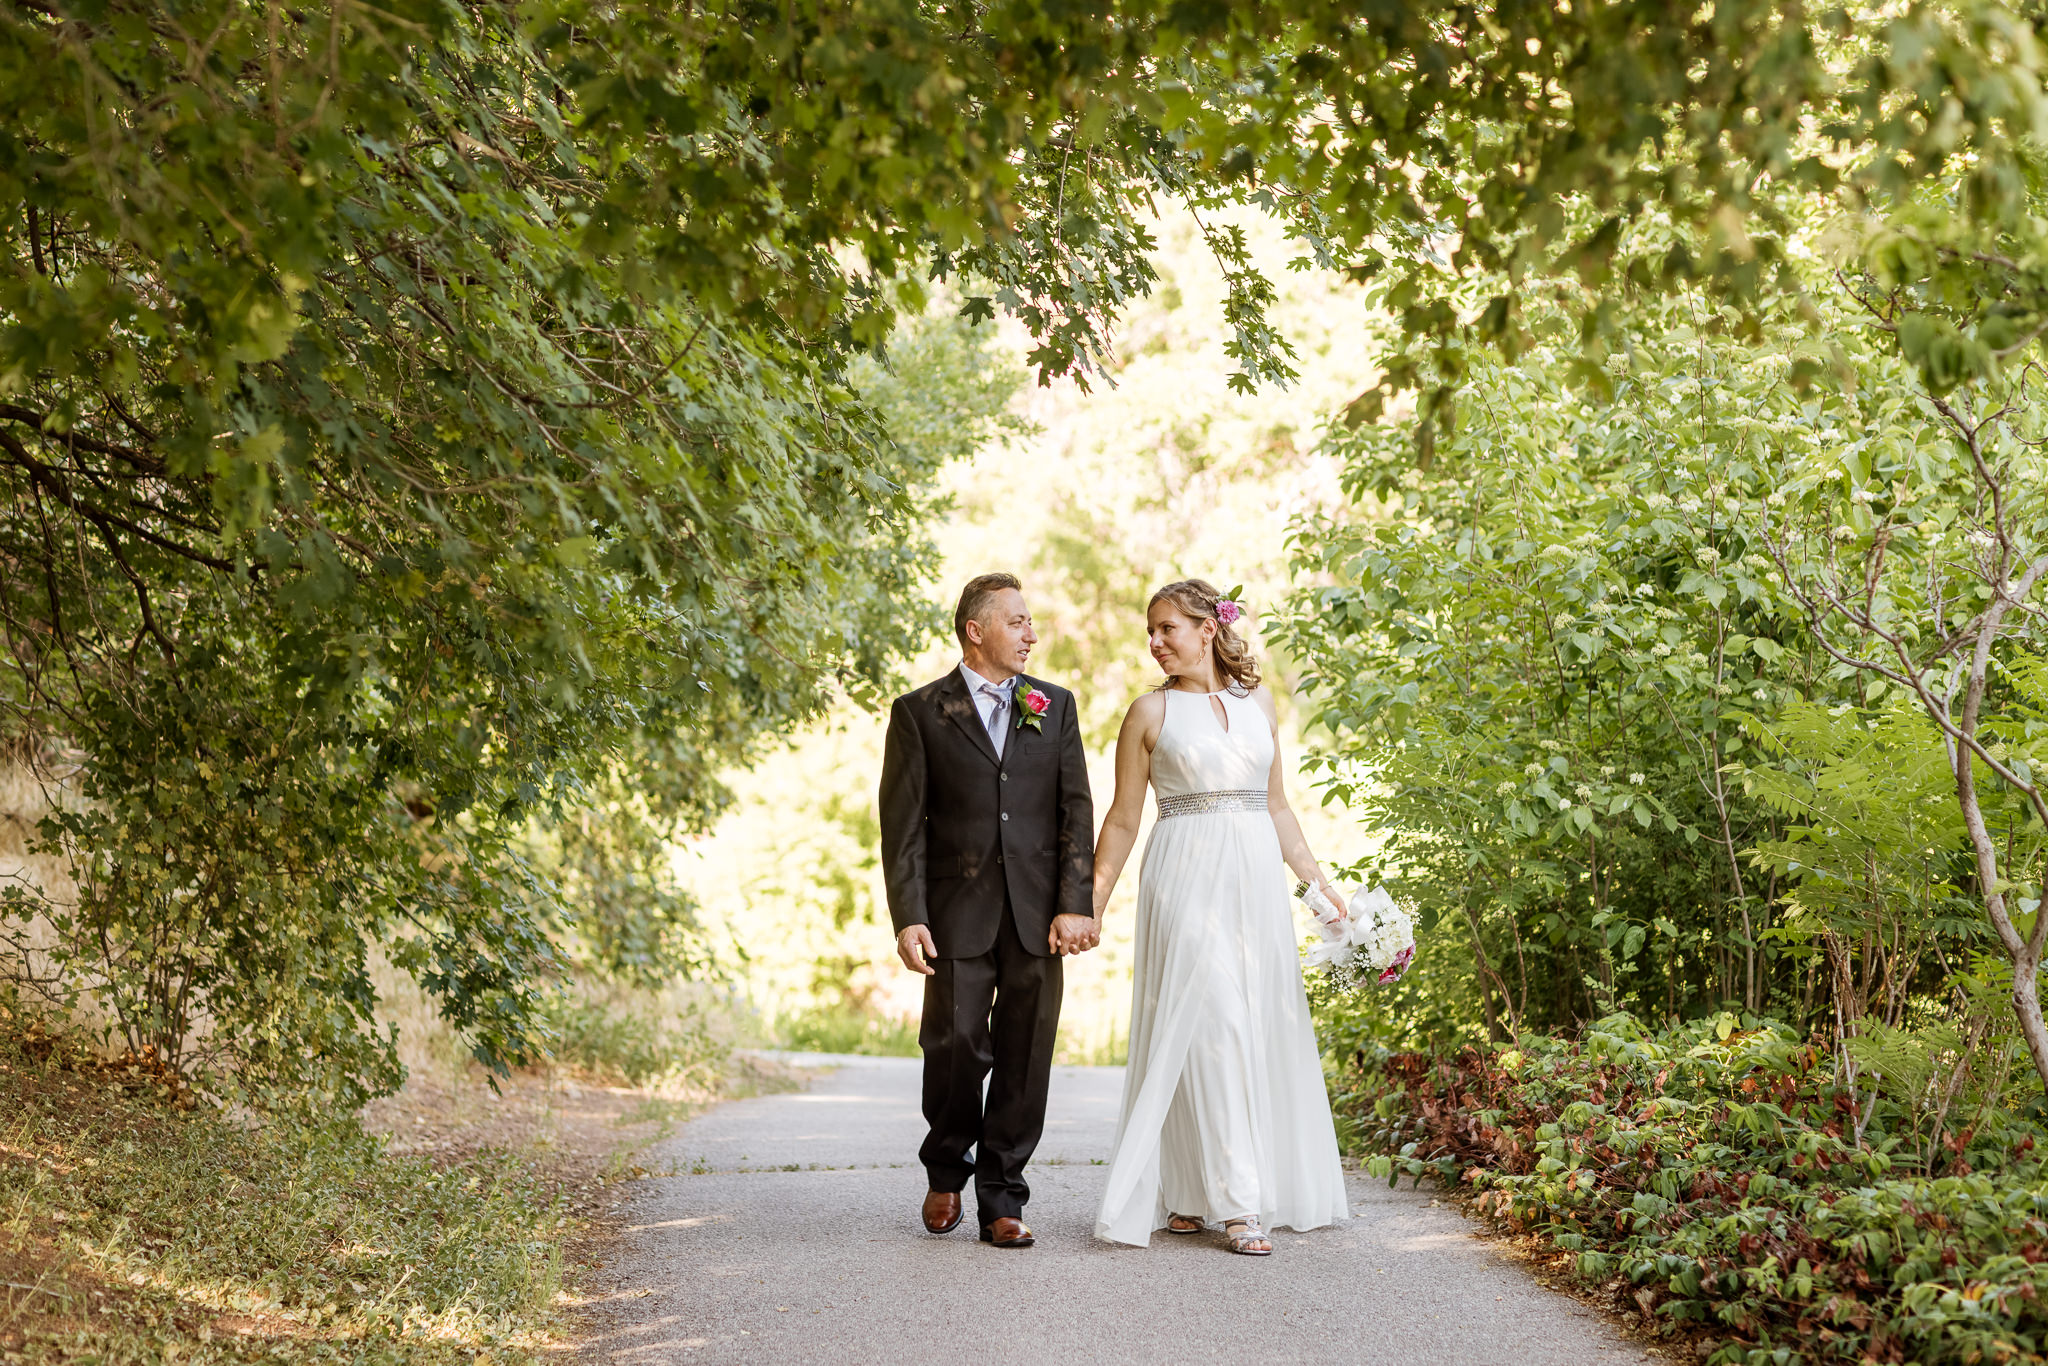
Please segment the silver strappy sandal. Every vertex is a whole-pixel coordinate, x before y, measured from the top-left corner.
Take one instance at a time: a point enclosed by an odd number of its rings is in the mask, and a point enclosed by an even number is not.
[[[1230,1252],[1250,1256],[1270,1256],[1273,1251],[1272,1240],[1255,1217],[1227,1220],[1224,1226]]]
[[[1180,1235],[1189,1235],[1203,1232],[1204,1224],[1194,1217],[1177,1214],[1170,1214],[1166,1228],[1169,1233]]]

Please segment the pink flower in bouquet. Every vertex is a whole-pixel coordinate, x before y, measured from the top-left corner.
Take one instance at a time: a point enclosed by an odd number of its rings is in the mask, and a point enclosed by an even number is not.
[[[1219,599],[1216,605],[1217,620],[1224,626],[1232,625],[1242,617],[1243,611],[1241,604],[1229,598]]]
[[[1380,985],[1389,984],[1397,980],[1402,975],[1413,960],[1415,949],[1414,945],[1410,944],[1399,951],[1388,966],[1379,976],[1377,980]]]
[[[1050,698],[1045,694],[1035,689],[1029,689],[1024,696],[1024,705],[1034,714],[1043,715],[1049,706]]]

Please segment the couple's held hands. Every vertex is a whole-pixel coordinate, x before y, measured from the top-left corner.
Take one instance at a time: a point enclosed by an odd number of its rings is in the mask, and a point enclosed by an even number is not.
[[[1076,955],[1097,947],[1100,941],[1100,917],[1067,913],[1054,916],[1048,939],[1049,947],[1054,955],[1062,956]]]
[[[1059,956],[1076,955],[1097,947],[1100,941],[1100,918],[1073,914],[1061,914],[1054,917],[1048,939],[1050,951]],[[927,924],[915,924],[905,928],[897,937],[897,953],[906,967],[922,975],[934,975],[935,969],[929,963],[936,955],[935,944]]]

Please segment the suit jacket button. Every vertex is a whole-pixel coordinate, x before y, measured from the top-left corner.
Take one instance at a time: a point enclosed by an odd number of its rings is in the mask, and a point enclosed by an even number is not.
[[[1010,776],[1006,771],[1001,773],[1001,780],[1006,782]]]
[[[1007,812],[1003,812],[1000,817],[1002,821],[1007,821],[1009,817]]]
[[[1001,865],[1003,862],[1003,857],[999,854],[995,861],[997,865]]]

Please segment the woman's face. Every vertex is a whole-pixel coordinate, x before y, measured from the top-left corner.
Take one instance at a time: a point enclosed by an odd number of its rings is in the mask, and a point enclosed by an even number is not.
[[[1184,614],[1169,601],[1163,600],[1152,605],[1147,620],[1150,653],[1165,673],[1176,676],[1201,678],[1206,676],[1217,626],[1215,620],[1205,619],[1198,622]]]

